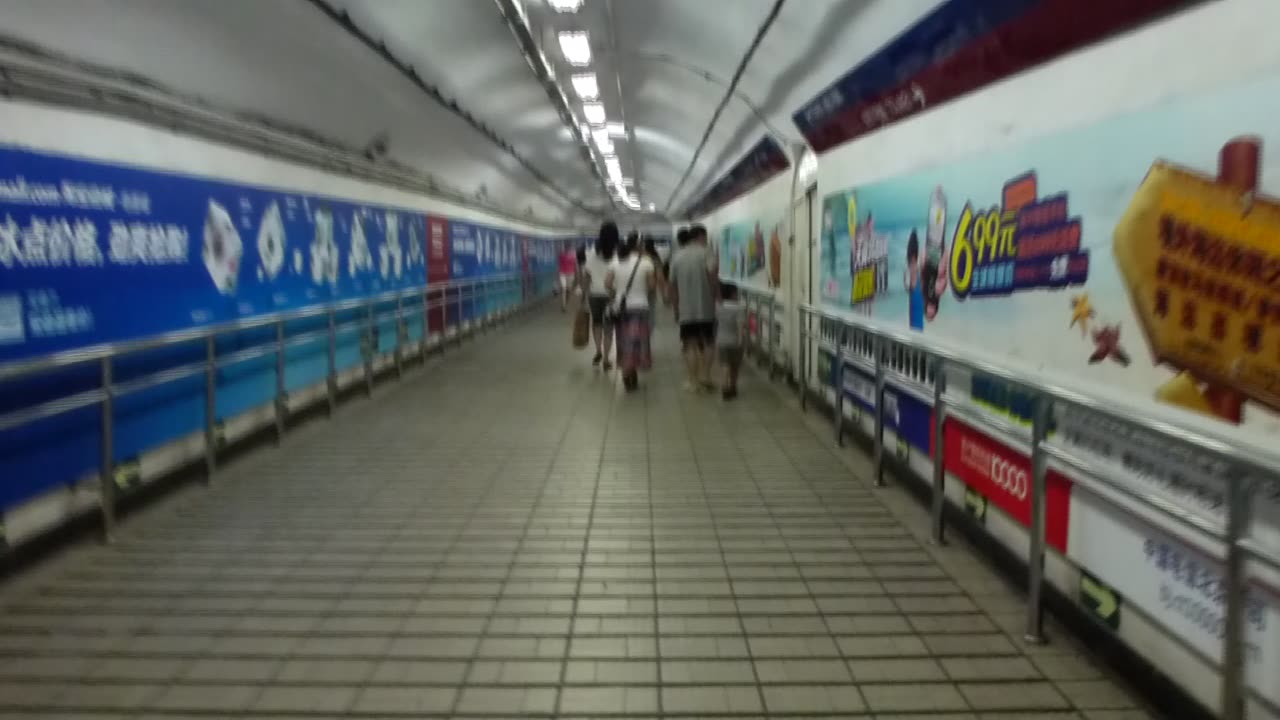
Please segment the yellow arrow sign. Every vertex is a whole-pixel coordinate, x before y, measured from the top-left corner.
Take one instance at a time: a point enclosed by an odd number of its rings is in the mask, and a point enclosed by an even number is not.
[[[1120,606],[1121,602],[1119,594],[1097,578],[1082,571],[1080,582],[1081,597],[1085,606],[1089,608],[1098,618],[1113,629],[1118,629],[1120,620]]]
[[[1280,234],[1280,201],[1236,189],[1204,174],[1156,161],[1115,228],[1113,253],[1156,361],[1190,373],[1200,380],[1222,386],[1272,408],[1280,408],[1280,255],[1275,240]]]
[[[980,493],[966,486],[965,493],[965,506],[967,511],[981,522],[984,522],[987,510],[987,498]]]
[[[140,480],[140,463],[135,460],[120,462],[115,466],[113,474],[113,479],[117,487],[124,488],[134,485]]]

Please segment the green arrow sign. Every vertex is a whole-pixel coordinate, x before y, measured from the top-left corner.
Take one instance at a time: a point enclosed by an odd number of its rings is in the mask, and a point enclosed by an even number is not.
[[[981,523],[985,523],[988,503],[985,496],[969,487],[965,487],[965,508],[968,513],[974,517]]]
[[[904,438],[899,437],[897,441],[897,456],[900,461],[905,462],[909,459],[909,444]]]
[[[1121,618],[1122,596],[1096,577],[1082,570],[1080,582],[1080,601],[1098,620],[1113,630],[1118,630]]]
[[[113,478],[117,487],[124,489],[136,486],[140,481],[141,476],[140,471],[140,462],[136,459],[130,459],[118,463],[114,468]]]

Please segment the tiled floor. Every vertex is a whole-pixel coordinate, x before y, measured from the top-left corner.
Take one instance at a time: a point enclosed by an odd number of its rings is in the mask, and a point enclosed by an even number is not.
[[[896,490],[874,491],[858,477],[866,462],[836,452],[817,420],[802,418],[785,398],[750,376],[738,403],[683,393],[669,326],[659,329],[658,366],[641,393],[627,397],[568,348],[568,327],[559,313],[543,312],[474,342],[433,367],[341,408],[336,420],[311,423],[293,433],[279,450],[263,450],[223,471],[212,491],[195,488],[127,523],[117,546],[81,548],[6,586],[0,596],[0,717],[105,719],[246,717],[817,716],[944,719],[1013,718],[1135,719],[1149,717],[1067,638],[1030,649],[1020,643],[1021,601],[963,545],[936,550],[920,542],[920,510]]]

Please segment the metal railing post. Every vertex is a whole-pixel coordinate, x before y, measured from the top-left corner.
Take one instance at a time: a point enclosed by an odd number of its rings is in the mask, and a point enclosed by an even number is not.
[[[874,412],[874,482],[877,487],[884,487],[883,471],[884,467],[884,411],[885,365],[886,343],[878,336],[873,337],[873,346],[875,357]]]
[[[277,358],[276,369],[275,413],[276,443],[282,442],[285,430],[286,400],[287,402],[285,375],[286,356],[285,335],[285,322],[281,320],[276,323]]]
[[[1031,514],[1028,565],[1028,588],[1026,632],[1024,638],[1030,644],[1042,644],[1046,642],[1043,630],[1043,597],[1045,546],[1045,522],[1047,486],[1047,464],[1048,456],[1043,445],[1047,437],[1053,407],[1050,399],[1045,396],[1037,396],[1034,401],[1031,446],[1032,472],[1030,494]]]
[[[847,331],[843,323],[836,337],[836,350],[834,360],[836,366],[834,372],[835,397],[834,402],[834,426],[836,445],[843,446],[844,439],[844,416],[843,412],[844,400],[844,348]]]
[[[464,308],[463,284],[459,283],[457,287],[458,296],[457,299],[457,316],[456,339],[459,347],[462,343]]]
[[[331,417],[336,409],[338,386],[336,359],[336,313],[331,306],[327,313],[327,358],[326,389],[328,413]]]
[[[394,350],[394,359],[396,370],[397,378],[403,378],[403,346],[407,333],[403,315],[403,301],[402,296],[397,295],[396,302],[395,320],[396,334],[396,342]]]
[[[216,335],[210,334],[206,339],[205,382],[205,455],[206,483],[211,482],[216,469],[217,447],[216,391],[217,377]]]
[[[946,383],[945,360],[934,358],[933,419],[933,483],[931,501],[931,517],[932,541],[939,546],[945,544],[945,525],[944,514],[945,492],[945,424],[946,408],[945,401]]]
[[[778,338],[776,323],[776,299],[772,294],[769,299],[769,309],[768,318],[769,326],[769,377],[771,380],[775,379],[777,372],[777,360]]]
[[[480,296],[484,285],[484,280],[477,280],[472,283],[471,290],[471,302],[473,318],[472,330],[474,335],[478,335],[483,330],[484,320],[481,310]]]
[[[1248,533],[1252,495],[1252,480],[1234,473],[1227,491],[1229,495],[1225,531],[1226,555],[1224,565],[1225,594],[1223,652],[1220,698],[1222,720],[1244,720],[1247,692],[1247,676],[1245,662],[1245,633],[1248,584],[1244,566],[1246,551],[1240,543]]]
[[[800,342],[799,353],[799,373],[800,403],[802,411],[807,411],[809,370],[808,362],[810,335],[809,331],[810,323],[810,314],[802,310],[799,316],[800,326],[798,330]]]
[[[419,349],[421,358],[424,365],[426,361],[427,351],[430,335],[430,292],[429,287],[423,290],[421,296],[422,318],[422,332]]]
[[[112,358],[108,356],[102,358],[100,365],[100,382],[103,394],[101,403],[100,472],[100,506],[103,536],[103,542],[109,544],[114,542],[116,519],[116,491],[114,457],[113,380]]]
[[[372,395],[373,389],[373,365],[377,342],[376,333],[376,325],[374,317],[374,303],[370,300],[366,305],[366,317],[365,340],[363,344],[364,356],[364,372],[367,395]]]

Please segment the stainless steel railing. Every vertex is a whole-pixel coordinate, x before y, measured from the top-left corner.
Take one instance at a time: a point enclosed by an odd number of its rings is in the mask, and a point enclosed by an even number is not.
[[[359,334],[364,391],[372,393],[378,360],[390,355],[397,378],[403,374],[406,351],[415,350],[424,361],[429,351],[453,341],[457,343],[545,296],[553,286],[554,273],[538,275],[511,274],[466,281],[448,281],[366,298],[317,305],[118,343],[106,344],[0,364],[0,385],[63,369],[97,365],[99,387],[0,414],[0,433],[78,410],[98,406],[100,410],[100,509],[104,538],[111,541],[116,524],[115,402],[120,398],[160,385],[203,375],[205,387],[203,428],[206,481],[211,480],[217,467],[217,393],[219,372],[256,359],[275,356],[274,423],[277,443],[283,439],[289,413],[286,362],[288,349],[327,342],[326,401],[330,415],[336,409],[340,371],[337,361],[339,338]],[[204,361],[186,363],[125,381],[116,380],[117,362],[124,357],[198,342],[204,345]],[[273,339],[219,356],[217,338],[250,330],[275,328]],[[290,335],[287,327],[292,321],[327,318],[324,328]],[[394,347],[388,352],[379,351],[378,328],[389,323],[395,328]],[[422,317],[422,338],[413,349],[409,341],[407,319]],[[433,311],[439,312],[441,329],[438,337],[432,338],[429,319]],[[489,300],[511,303],[496,311]]]
[[[886,380],[932,405],[934,413],[931,505],[931,534],[936,543],[945,543],[945,419],[950,416],[1028,449],[1032,468],[1030,499],[1032,507],[1028,553],[1026,640],[1044,643],[1043,624],[1046,482],[1050,462],[1067,469],[1073,480],[1112,504],[1118,495],[1190,532],[1207,536],[1221,545],[1225,573],[1225,618],[1221,664],[1220,713],[1225,720],[1242,720],[1250,692],[1245,674],[1246,559],[1280,571],[1280,557],[1274,548],[1265,547],[1248,537],[1253,501],[1261,483],[1280,483],[1280,453],[1206,427],[1171,412],[1069,387],[1048,376],[977,357],[972,353],[923,335],[861,316],[808,305],[799,306],[801,356],[798,362],[802,406],[807,404],[814,372],[809,367],[817,348],[834,356],[834,418],[837,443],[844,437],[844,369],[847,363],[870,373],[875,378],[873,450],[875,483],[883,485],[884,449],[884,404]],[[1225,523],[1213,523],[1157,495],[1134,488],[1116,471],[1084,456],[1060,438],[1049,435],[1054,412],[1075,410],[1135,427],[1170,444],[1188,447],[1223,464],[1229,471]],[[970,400],[947,391],[948,372],[978,373],[1022,390],[1033,399],[1031,430],[991,416]],[[900,358],[904,348],[923,360],[914,376],[891,370],[891,358]],[[1216,664],[1163,625],[1168,636],[1210,664]]]
[[[781,348],[781,335],[777,331],[777,320],[780,314],[786,311],[785,304],[776,297],[775,291],[738,285],[738,291],[749,317],[754,313],[757,322],[755,332],[748,332],[746,340],[747,348],[762,356],[766,362],[770,378],[774,378],[780,370],[784,369],[779,359],[779,352]],[[767,333],[762,329],[767,327]]]

